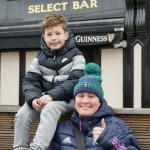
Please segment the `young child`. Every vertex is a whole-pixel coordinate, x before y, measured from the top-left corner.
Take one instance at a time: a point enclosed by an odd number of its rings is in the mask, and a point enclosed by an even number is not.
[[[30,132],[30,125],[39,119],[40,121],[37,131],[32,143],[30,145],[30,150],[46,150],[48,147],[50,142],[53,137],[60,116],[74,109],[73,89],[80,77],[84,75],[83,69],[85,68],[85,60],[80,50],[76,47],[77,45],[76,41],[73,35],[67,28],[67,21],[62,15],[58,14],[50,14],[45,17],[42,23],[43,34],[41,40],[41,50],[38,54],[36,58],[34,58],[26,75],[23,81],[23,93],[25,97],[26,102],[18,112],[16,115],[15,122],[14,143],[13,148],[16,150],[27,150],[29,146]]]

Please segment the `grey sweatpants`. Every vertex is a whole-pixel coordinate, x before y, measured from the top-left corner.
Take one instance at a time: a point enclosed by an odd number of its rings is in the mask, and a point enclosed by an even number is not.
[[[37,111],[29,107],[26,103],[21,107],[16,115],[15,120],[14,141],[13,148],[16,150],[24,150],[28,149],[30,137],[30,128],[31,124],[35,122],[40,119],[40,123],[39,123],[37,131],[32,143],[30,145],[30,149],[35,150],[45,150],[48,148],[49,144],[52,139],[55,132],[58,121],[61,115],[62,115],[74,109],[74,100],[71,100],[70,103],[67,103],[63,101],[54,101],[50,102],[43,107],[41,111]]]

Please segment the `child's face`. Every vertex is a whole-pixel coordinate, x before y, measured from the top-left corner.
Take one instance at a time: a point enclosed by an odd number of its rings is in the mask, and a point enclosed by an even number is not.
[[[64,45],[66,39],[67,41],[69,33],[64,31],[61,25],[56,26],[47,28],[43,31],[45,31],[45,35],[44,33],[43,38],[44,39],[48,47],[52,49],[52,50],[56,50],[60,48]]]

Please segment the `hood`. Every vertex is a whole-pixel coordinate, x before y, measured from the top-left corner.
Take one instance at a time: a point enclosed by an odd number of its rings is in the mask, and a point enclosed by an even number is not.
[[[48,56],[53,58],[55,54],[58,55],[64,55],[68,51],[73,48],[76,47],[77,47],[77,43],[75,38],[72,32],[68,29],[69,35],[68,39],[66,40],[64,44],[61,48],[57,50],[53,50],[48,47],[45,42],[42,36],[41,37],[41,51],[42,51]]]
[[[99,109],[91,116],[85,117],[83,116],[79,117],[79,115],[77,111],[75,110],[72,115],[71,119],[73,123],[77,126],[79,126],[80,130],[84,131],[82,132],[87,132],[91,130],[91,128],[92,128],[104,118],[111,116],[114,116],[114,109],[113,111],[112,107],[108,106],[108,105],[105,99],[103,98],[101,98],[101,105]]]

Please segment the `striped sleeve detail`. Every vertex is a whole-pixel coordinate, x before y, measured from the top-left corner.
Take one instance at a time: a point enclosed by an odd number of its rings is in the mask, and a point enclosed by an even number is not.
[[[120,142],[118,138],[116,137],[114,137],[112,143],[116,148],[116,150],[127,150],[125,147],[120,145]]]

